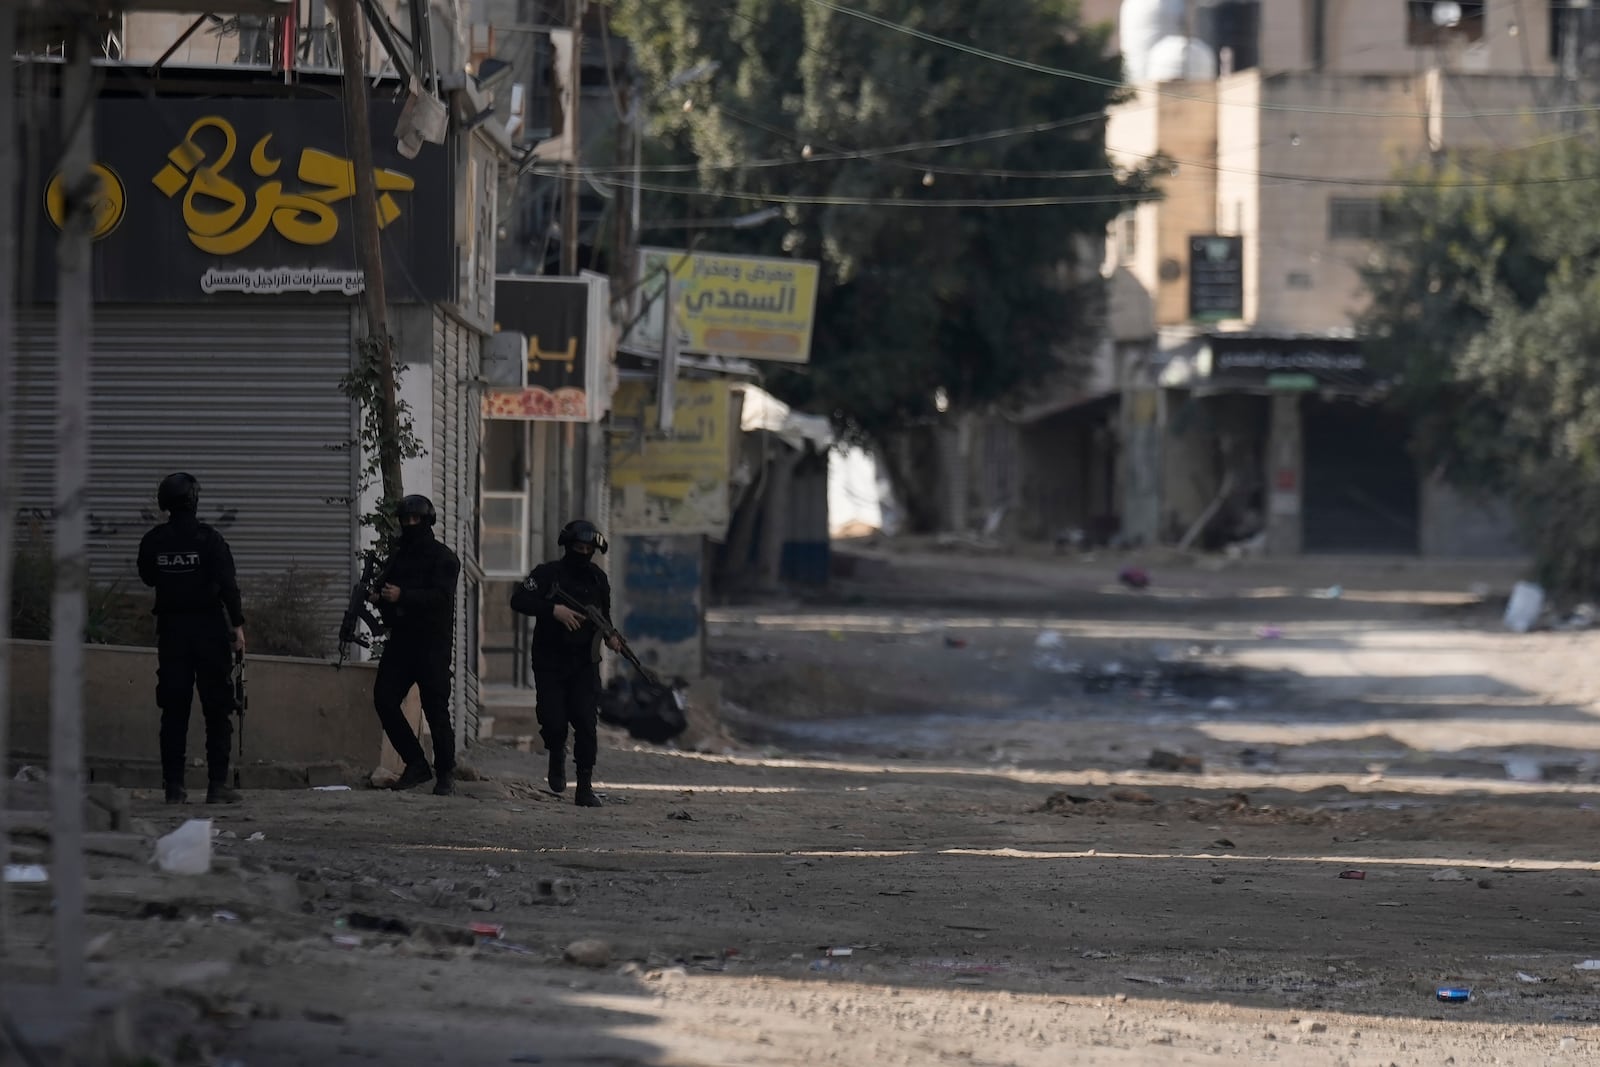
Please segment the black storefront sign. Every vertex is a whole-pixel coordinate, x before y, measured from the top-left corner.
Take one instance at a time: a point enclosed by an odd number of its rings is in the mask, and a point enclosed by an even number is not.
[[[493,348],[519,352],[522,362],[521,388],[512,380],[492,381],[485,399],[484,412],[490,417],[567,421],[591,421],[594,383],[591,379],[590,326],[593,284],[584,278],[502,276],[495,281],[495,323],[497,336],[513,335],[517,344]]]
[[[1365,388],[1376,384],[1358,340],[1338,338],[1257,337],[1253,336],[1230,337],[1224,333],[1209,337],[1209,379],[1233,385],[1262,387],[1291,390],[1322,386]]]
[[[1190,238],[1189,275],[1190,318],[1199,322],[1243,318],[1243,245],[1240,236],[1196,235]]]
[[[99,302],[187,302],[246,297],[265,301],[288,294],[352,295],[364,290],[351,213],[356,183],[339,99],[185,98],[105,98],[95,108],[93,294]],[[447,146],[425,144],[415,159],[401,157],[391,136],[402,105],[384,100],[372,105],[373,152],[388,299],[398,302],[450,301],[455,295],[452,174]],[[29,170],[37,177],[21,203],[22,221],[38,234],[32,296],[52,300],[56,285],[56,245],[64,203],[57,151],[47,144]]]

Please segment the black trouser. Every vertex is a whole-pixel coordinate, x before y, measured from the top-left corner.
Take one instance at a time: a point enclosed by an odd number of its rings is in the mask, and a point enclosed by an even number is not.
[[[158,616],[158,672],[156,699],[161,710],[160,743],[164,786],[175,787],[183,785],[188,727],[194,692],[198,689],[205,725],[205,744],[209,784],[224,784],[227,777],[232,736],[231,635],[219,608],[217,612],[169,614]]]
[[[407,767],[426,763],[426,756],[420,741],[409,725],[402,710],[402,703],[413,686],[418,688],[422,709],[432,735],[436,773],[447,774],[454,769],[455,739],[449,708],[451,687],[452,634],[439,635],[393,635],[385,644],[373,691],[374,703],[382,728],[396,752]]]
[[[564,753],[569,724],[573,732],[574,761],[579,770],[591,770],[595,765],[597,753],[597,709],[600,688],[598,666],[584,659],[580,664],[562,668],[534,669],[538,720],[542,738],[549,753]]]

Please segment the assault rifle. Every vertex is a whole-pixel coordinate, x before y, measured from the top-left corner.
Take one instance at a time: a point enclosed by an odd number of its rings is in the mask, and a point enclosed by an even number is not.
[[[601,718],[628,730],[633,736],[658,744],[664,743],[682,732],[687,726],[682,678],[670,685],[663,683],[657,675],[644,666],[622,635],[597,607],[580,601],[556,586],[551,596],[584,615],[607,641],[616,638],[619,652],[638,674],[642,685],[631,688],[617,679],[612,685],[622,684],[625,698],[612,701],[609,694],[602,699]]]
[[[240,789],[240,768],[244,759],[244,732],[245,714],[248,704],[244,673],[244,654],[242,650],[235,650],[231,675],[234,710],[239,715],[238,742],[238,753],[234,767],[234,789]]]
[[[376,572],[376,558],[370,555],[365,560],[360,579],[352,588],[347,606],[342,619],[339,634],[339,657],[337,666],[341,666],[346,661],[349,644],[356,644],[364,648],[370,648],[373,638],[381,634],[384,624],[372,609],[369,598],[373,590],[381,585],[382,575]],[[359,624],[365,622],[369,634],[362,635]]]

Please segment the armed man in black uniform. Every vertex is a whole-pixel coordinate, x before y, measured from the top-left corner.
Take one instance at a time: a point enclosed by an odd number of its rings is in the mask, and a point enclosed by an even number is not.
[[[588,519],[569,522],[559,534],[558,545],[566,551],[561,559],[538,565],[511,596],[510,607],[537,620],[530,648],[541,734],[549,754],[549,786],[557,794],[566,788],[565,750],[569,725],[572,730],[577,779],[576,805],[597,808],[601,803],[592,790],[592,777],[597,754],[597,722],[601,633],[583,613],[558,599],[557,591],[596,608],[609,622],[611,608],[609,579],[593,559],[596,551],[603,554],[609,549],[603,534]],[[615,651],[621,646],[616,637],[604,642]]]
[[[382,568],[381,577],[368,597],[378,608],[386,625],[387,635],[374,687],[374,704],[383,729],[406,767],[393,788],[405,791],[436,777],[434,794],[444,796],[454,792],[455,742],[449,708],[452,674],[456,588],[461,568],[458,557],[435,537],[436,511],[428,497],[410,494],[402,499],[396,512],[401,526],[399,543]],[[404,716],[401,703],[414,685],[418,688],[422,708],[433,738],[435,764],[430,768],[423,747]]]
[[[230,676],[230,651],[243,655],[245,640],[241,596],[230,548],[221,534],[197,519],[200,484],[191,474],[179,472],[167,476],[158,486],[158,503],[169,519],[147,532],[140,544],[137,565],[142,582],[154,588],[158,638],[157,702],[161,710],[160,743],[165,800],[171,805],[187,800],[184,779],[187,734],[194,691],[197,687],[204,717],[208,784],[206,803],[239,803],[242,795],[227,785],[234,699]]]

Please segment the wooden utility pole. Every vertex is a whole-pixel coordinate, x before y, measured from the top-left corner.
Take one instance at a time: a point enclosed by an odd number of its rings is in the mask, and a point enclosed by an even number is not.
[[[586,0],[568,0],[571,35],[568,111],[566,118],[572,131],[570,149],[571,158],[567,161],[563,195],[561,272],[564,276],[578,275],[580,171],[582,160],[581,112],[583,29]]]
[[[92,212],[97,180],[92,174],[95,85],[92,62],[97,47],[92,20],[77,19],[67,37],[60,103],[61,128],[65,138],[60,169],[65,207],[58,248],[54,522],[53,560],[55,571],[51,635],[51,695],[50,772],[56,974],[64,1009],[75,1017],[85,988],[83,814],[83,705],[87,570],[85,501],[89,460],[91,349],[93,333]]]
[[[370,344],[376,345],[381,385],[379,400],[379,455],[384,497],[393,507],[404,495],[401,467],[393,345],[387,322],[387,303],[374,172],[361,17],[357,0],[331,0],[338,26],[343,74],[342,96],[354,172],[356,193],[352,205],[357,251],[364,278],[364,298]]]
[[[0,605],[11,604],[14,528],[16,507],[12,444],[16,391],[15,387],[16,287],[18,245],[16,237],[16,207],[15,192],[18,136],[15,76],[17,13],[15,5],[0,3]],[[8,752],[11,684],[10,615],[8,610],[0,631],[0,753]],[[7,956],[10,946],[10,908],[8,887],[0,880],[0,957]],[[6,820],[0,815],[0,857],[9,857],[9,834]],[[0,774],[0,814],[9,806],[7,777]]]

